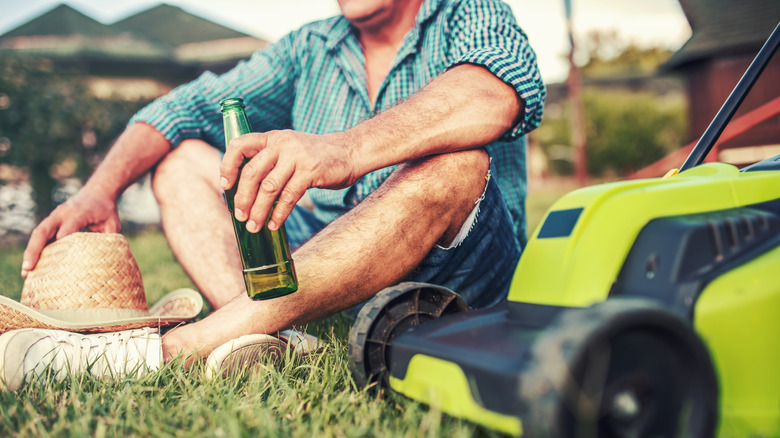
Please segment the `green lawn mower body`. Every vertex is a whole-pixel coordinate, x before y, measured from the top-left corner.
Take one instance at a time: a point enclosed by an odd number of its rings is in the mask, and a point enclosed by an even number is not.
[[[550,342],[550,348],[566,342],[580,342],[580,355],[588,348],[587,322],[574,323],[574,334],[556,333],[563,340],[553,339],[545,331],[561,332],[558,322],[564,312],[588,309],[597,323],[613,319],[595,310],[612,299],[618,312],[625,312],[630,324],[638,323],[633,300],[643,312],[657,305],[692,326],[711,356],[717,378],[702,383],[711,387],[702,403],[712,416],[719,407],[721,432],[734,436],[780,436],[780,349],[776,348],[780,334],[780,159],[776,170],[739,172],[735,167],[720,163],[701,165],[671,178],[607,184],[576,190],[558,201],[532,236],[516,270],[507,301],[491,309],[457,313],[422,324],[394,338],[390,354],[388,386],[412,398],[441,407],[446,412],[516,436],[523,431],[521,419],[531,414],[542,396],[558,397],[563,404],[566,383],[556,384],[556,376],[547,377],[544,372],[561,366],[570,368],[553,371],[567,374],[574,367],[564,352],[544,352],[541,343]],[[701,368],[692,370],[688,378],[712,373],[706,361],[697,356]],[[647,325],[654,330],[690,330],[656,321]],[[671,379],[659,383],[672,385]]]
[[[602,184],[573,191],[556,202],[531,236],[515,272],[507,299],[488,309],[470,310],[456,292],[434,285],[406,282],[381,292],[363,307],[349,335],[354,378],[363,385],[375,380],[411,398],[507,434],[540,437],[707,436],[780,436],[780,266],[780,155],[741,170],[724,163],[700,164],[780,43],[778,26],[679,172],[673,177]]]

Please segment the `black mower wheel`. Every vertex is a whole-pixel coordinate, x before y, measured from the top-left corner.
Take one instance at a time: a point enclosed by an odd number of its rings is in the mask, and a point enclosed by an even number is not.
[[[425,283],[405,282],[385,289],[365,303],[349,333],[350,368],[354,379],[360,388],[374,382],[386,385],[386,374],[390,359],[390,348],[395,337],[413,327],[445,315],[469,310],[469,307],[458,294],[444,287]]]
[[[714,433],[717,417],[717,378],[708,350],[687,321],[651,302],[638,299],[611,299],[588,308],[565,310],[540,337],[532,348],[528,372],[521,378],[522,422],[525,436],[540,437],[711,437]]]

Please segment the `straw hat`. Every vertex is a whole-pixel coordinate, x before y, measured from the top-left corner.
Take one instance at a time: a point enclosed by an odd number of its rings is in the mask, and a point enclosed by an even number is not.
[[[164,296],[149,310],[140,272],[126,239],[120,234],[90,233],[75,233],[58,240],[44,248],[35,269],[30,272],[24,284],[20,303],[0,295],[0,333],[21,328],[49,328],[80,332],[102,332],[124,330],[134,328],[172,325],[195,318],[201,311],[203,304],[201,295],[190,289],[179,289]]]

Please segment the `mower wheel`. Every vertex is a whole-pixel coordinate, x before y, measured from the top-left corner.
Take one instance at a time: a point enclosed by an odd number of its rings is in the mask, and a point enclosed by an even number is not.
[[[394,338],[409,329],[425,322],[445,315],[469,310],[468,306],[458,294],[444,287],[425,283],[405,282],[382,290],[364,305],[350,331],[349,340],[350,368],[356,383],[361,387],[377,381],[386,385],[386,374],[390,360],[390,350]]]
[[[717,417],[717,378],[707,348],[687,321],[647,300],[616,298],[582,309],[565,310],[532,346],[528,371],[522,375],[520,386],[521,413],[524,435],[535,437],[623,437],[627,436],[646,437],[664,436],[711,437],[714,433]]]

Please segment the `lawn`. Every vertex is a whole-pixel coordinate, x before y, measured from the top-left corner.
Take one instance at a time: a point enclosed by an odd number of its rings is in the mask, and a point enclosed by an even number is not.
[[[326,341],[324,350],[307,359],[289,357],[283,364],[262,366],[252,375],[230,380],[224,379],[209,381],[202,376],[202,364],[186,371],[181,365],[170,364],[148,376],[110,381],[101,381],[85,375],[72,376],[63,381],[54,383],[38,379],[14,394],[0,387],[0,436],[227,436],[416,436],[441,436],[445,437],[498,436],[495,432],[443,414],[439,410],[417,403],[395,393],[357,387],[350,376],[346,340],[351,322],[346,316],[339,315],[305,328]],[[172,255],[162,235],[154,231],[129,237],[131,248],[139,264],[150,304],[169,291],[192,284]],[[20,273],[22,248],[0,250],[0,293],[18,300],[22,289]],[[549,205],[561,193],[543,193],[529,200],[529,230],[533,228]]]

